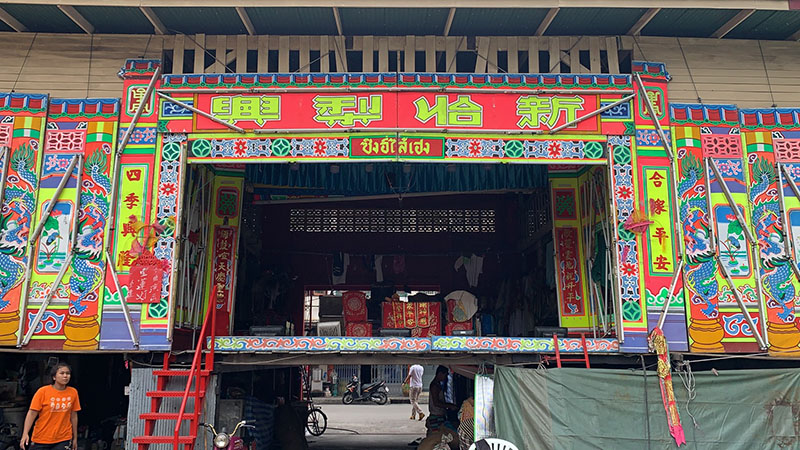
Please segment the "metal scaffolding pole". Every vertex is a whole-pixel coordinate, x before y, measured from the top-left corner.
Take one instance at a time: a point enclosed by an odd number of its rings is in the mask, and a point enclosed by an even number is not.
[[[714,158],[708,158],[709,164],[723,192],[730,207],[734,212],[736,218],[744,232],[747,241],[753,255],[754,261],[759,261],[759,247],[750,229],[750,225],[745,220],[738,206],[735,202],[729,189],[724,179],[721,174]],[[766,315],[764,308],[764,301],[760,267],[757,267],[754,271],[756,279],[756,289],[759,314],[762,319],[761,322],[762,332],[764,336],[764,341],[768,346]],[[710,191],[706,194],[710,197]],[[735,290],[734,286],[730,287]]]
[[[58,201],[68,181],[71,177],[76,164],[81,160],[81,171],[82,169],[82,155],[74,155],[61,180],[46,209],[41,216],[41,221],[29,237],[27,247],[28,258],[27,258],[25,274],[25,286],[22,293],[22,300],[20,303],[20,318],[17,335],[17,345],[20,346],[22,342],[22,332],[24,329],[25,319],[27,308],[27,297],[28,285],[32,274],[34,257],[33,253],[35,250],[37,242],[42,232],[45,221],[49,217]],[[76,203],[74,212],[77,216],[77,209],[78,205]],[[80,185],[75,187],[80,192]],[[70,262],[65,259],[65,266]],[[67,254],[71,254],[71,246]],[[55,293],[55,288],[50,291]],[[77,179],[80,180],[80,174]]]
[[[128,305],[127,299],[122,290],[110,251],[107,250],[105,253],[109,270],[118,293],[119,293],[120,303],[123,310],[124,317],[130,337],[136,348],[139,348],[139,339],[135,332],[132,321],[132,319]]]
[[[784,168],[780,162],[776,165],[777,170],[779,201],[782,224],[781,230],[784,241],[784,254],[790,262],[790,265],[797,279],[800,281],[800,271],[795,260],[796,251],[794,242],[790,230],[790,223],[785,201],[785,197],[783,188]],[[794,183],[790,178],[789,182],[790,186]]]
[[[78,221],[80,206],[81,189],[83,176],[83,155],[76,155],[78,159],[78,167],[76,193],[72,218],[72,226],[70,236],[70,243],[65,260],[39,310],[31,323],[27,332],[18,347],[27,345],[35,331],[54,296],[73,260],[77,244],[78,230],[79,225]],[[29,257],[29,262],[34,259],[32,253]],[[24,325],[24,313],[20,319]],[[71,171],[65,175],[70,176]],[[51,201],[55,203],[56,197]]]

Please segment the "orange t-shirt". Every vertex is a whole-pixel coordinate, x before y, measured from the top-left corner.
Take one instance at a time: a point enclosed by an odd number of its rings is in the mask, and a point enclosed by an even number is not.
[[[81,410],[77,389],[68,386],[62,392],[56,389],[51,385],[40,387],[34,396],[30,408],[32,410],[38,411],[38,418],[34,426],[32,438],[33,443],[50,444],[72,440],[72,434],[71,413]]]

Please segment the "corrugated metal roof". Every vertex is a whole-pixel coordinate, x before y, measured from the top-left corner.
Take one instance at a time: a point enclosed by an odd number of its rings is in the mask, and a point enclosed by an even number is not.
[[[725,37],[731,38],[754,39],[771,39],[782,40],[787,38],[800,29],[800,11],[756,11]]]
[[[3,9],[27,27],[29,31],[35,32],[82,33],[85,32],[54,5],[36,5],[14,4],[3,4]]]
[[[110,33],[133,34],[141,33],[144,31],[152,33],[154,28],[138,8],[128,7],[86,6],[76,6],[75,9],[95,27],[95,33]]]
[[[159,7],[153,9],[167,28],[187,34],[205,33],[215,35],[225,35],[246,34],[246,30],[235,9],[231,8],[212,7],[206,8],[167,8]]]
[[[580,35],[619,35],[626,34],[629,30],[644,13],[647,9],[639,8],[562,8],[544,34],[553,36]]]
[[[441,35],[448,16],[449,9],[443,8],[358,8],[340,8],[339,11],[344,35],[387,35],[391,36],[404,35]]]
[[[335,22],[331,8],[245,8],[258,34],[305,35],[333,35],[337,34]]]
[[[344,35],[442,35],[450,8],[362,8],[339,8]],[[547,14],[548,8],[457,8],[449,34],[455,36],[524,36],[533,34]],[[606,8],[562,7],[546,31],[548,36],[581,35],[624,35],[646,13],[646,8]],[[250,7],[246,10],[258,34],[285,35],[334,35],[338,34],[332,8],[314,7]],[[741,9],[666,8],[660,10],[640,33],[650,36],[708,37],[738,13]],[[153,7],[154,12],[171,32],[237,35],[246,33],[246,29],[233,6],[220,7]],[[769,10],[763,9],[757,11],[727,34],[725,38],[754,39],[786,39],[800,30],[800,11]],[[152,25],[137,7],[99,6],[76,6],[76,10],[92,24],[98,33],[150,34],[154,32]],[[82,29],[53,4],[49,5],[4,3],[2,8],[32,32],[83,33]],[[7,24],[0,22],[0,31],[13,31]]]
[[[710,37],[714,32],[737,14],[740,10],[700,9],[663,9],[643,28],[641,35],[689,37]]]
[[[547,13],[548,9],[511,9],[489,8],[463,8],[456,11],[450,33],[455,36],[464,35],[478,35],[482,36],[493,35],[532,35]]]

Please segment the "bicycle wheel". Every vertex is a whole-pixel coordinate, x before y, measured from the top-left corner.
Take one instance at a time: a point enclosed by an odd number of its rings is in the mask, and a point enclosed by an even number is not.
[[[306,426],[307,430],[314,436],[320,436],[326,431],[327,427],[327,417],[320,408],[314,408],[309,411],[307,415]]]

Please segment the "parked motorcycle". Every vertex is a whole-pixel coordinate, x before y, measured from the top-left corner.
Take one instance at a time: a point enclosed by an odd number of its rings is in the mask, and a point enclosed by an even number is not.
[[[254,424],[255,420],[243,420],[234,427],[233,433],[228,434],[224,429],[218,433],[212,424],[200,423],[199,425],[208,429],[213,434],[213,448],[229,450],[244,450],[246,446],[243,439],[239,436],[237,436],[237,432],[242,428],[255,428]]]
[[[384,381],[380,381],[367,385],[361,386],[357,376],[354,376],[346,387],[346,391],[341,401],[346,405],[361,401],[371,401],[379,405],[385,405],[388,401],[388,394],[389,390]]]

